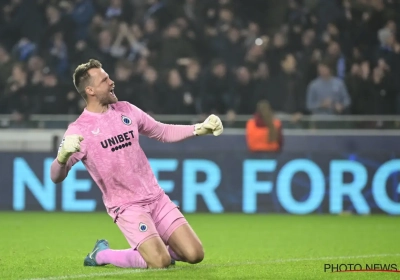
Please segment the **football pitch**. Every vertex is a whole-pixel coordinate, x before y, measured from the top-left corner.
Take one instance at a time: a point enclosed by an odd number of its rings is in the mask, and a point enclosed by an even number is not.
[[[346,264],[348,270],[350,264],[358,264],[364,268],[369,265],[393,265],[400,271],[400,217],[379,215],[373,216],[339,216],[317,215],[298,216],[284,215],[204,214],[185,215],[201,239],[205,249],[205,259],[201,264],[191,265],[179,262],[167,269],[149,270],[115,268],[111,265],[100,267],[83,267],[83,259],[92,249],[97,238],[106,238],[113,249],[127,249],[128,245],[122,234],[106,213],[78,213],[0,212],[0,279],[60,280],[65,279],[247,279],[400,279],[400,273],[371,271],[361,272],[332,272],[326,265],[335,265]]]

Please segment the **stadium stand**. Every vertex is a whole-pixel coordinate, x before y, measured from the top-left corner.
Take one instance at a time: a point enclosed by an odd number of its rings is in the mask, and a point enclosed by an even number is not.
[[[349,116],[360,115],[397,115],[400,111],[400,66],[399,20],[400,3],[389,0],[335,0],[329,1],[307,0],[273,1],[245,0],[128,0],[65,0],[61,1],[43,0],[2,0],[0,4],[0,113],[4,126],[27,127],[26,122],[39,115],[77,115],[86,104],[73,87],[71,75],[76,66],[90,58],[99,59],[116,84],[116,92],[119,98],[133,103],[152,115],[188,115],[202,117],[210,113],[220,114],[228,127],[241,120],[240,127],[244,127],[245,116],[253,114],[258,101],[266,98],[276,113],[285,116],[291,127],[301,127],[301,120],[312,120],[314,114],[326,118],[343,115]],[[322,68],[328,71],[329,81],[321,80]],[[375,127],[380,125],[373,121],[362,124],[367,127]]]

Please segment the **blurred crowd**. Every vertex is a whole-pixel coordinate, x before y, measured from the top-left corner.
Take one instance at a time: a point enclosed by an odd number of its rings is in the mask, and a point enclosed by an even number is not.
[[[290,114],[295,120],[306,114],[400,114],[400,60],[399,25],[400,15],[400,1],[388,0],[206,0],[0,0],[0,114],[11,114],[17,119],[25,119],[31,114],[79,114],[85,106],[85,102],[74,89],[71,76],[76,66],[93,58],[99,59],[115,83],[117,98],[131,102],[151,114],[222,114],[233,120],[237,114],[253,114],[258,100],[267,100],[274,111]]]

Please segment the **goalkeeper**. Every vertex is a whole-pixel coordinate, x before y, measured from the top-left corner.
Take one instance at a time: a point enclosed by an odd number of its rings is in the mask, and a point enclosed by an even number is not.
[[[60,183],[65,179],[72,166],[81,160],[102,193],[105,206],[108,213],[124,235],[132,248],[124,250],[112,250],[105,239],[98,240],[93,250],[84,259],[84,266],[100,266],[109,264],[125,268],[164,268],[178,260],[194,264],[202,261],[204,257],[203,245],[176,205],[172,202],[159,185],[151,169],[149,162],[139,144],[139,134],[164,142],[177,142],[191,137],[212,134],[218,137],[223,131],[223,125],[217,116],[211,115],[202,123],[194,125],[171,125],[160,123],[132,104],[118,100],[114,92],[114,83],[103,69],[99,61],[92,59],[78,66],[73,75],[73,81],[77,90],[85,99],[87,106],[75,122],[69,125],[59,149],[57,157],[51,165],[51,178],[54,183]]]

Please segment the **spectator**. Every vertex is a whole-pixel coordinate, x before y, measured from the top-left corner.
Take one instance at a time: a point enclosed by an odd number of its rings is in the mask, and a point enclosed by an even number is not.
[[[273,38],[272,47],[268,52],[267,60],[269,61],[269,64],[272,76],[274,76],[278,73],[279,73],[280,66],[280,62],[284,56],[285,56],[288,51],[287,46],[287,41],[284,34],[281,32],[277,32],[274,36]]]
[[[261,32],[260,27],[257,23],[253,22],[250,22],[247,29],[243,30],[245,34],[245,47],[247,48],[249,47],[256,42],[257,39],[261,37]]]
[[[344,79],[346,74],[346,60],[344,56],[341,51],[339,43],[335,41],[331,41],[328,45],[326,58],[329,62],[333,71],[338,78]]]
[[[216,26],[218,31],[218,32],[223,33],[227,32],[231,26],[236,25],[240,25],[241,24],[239,20],[235,19],[233,11],[227,7],[222,7],[219,11],[218,17],[218,21]]]
[[[234,110],[234,105],[233,80],[228,71],[226,65],[223,61],[219,60],[215,60],[211,65],[211,69],[206,72],[204,79],[202,82],[201,97],[201,101],[202,113],[207,114],[211,113],[220,114],[226,114],[230,110]]]
[[[119,48],[113,48],[113,39],[112,34],[110,30],[104,29],[99,33],[98,38],[98,42],[97,40],[98,47],[96,51],[99,55],[99,59],[100,59],[105,69],[112,68],[110,69],[114,68],[115,59],[119,57],[119,58],[123,56],[123,52],[124,51]]]
[[[22,37],[31,42],[37,42],[42,34],[41,30],[43,29],[43,22],[41,17],[39,5],[34,1],[12,0],[14,1],[1,1],[5,3],[0,15],[0,42],[6,46],[6,48],[11,49]]]
[[[130,28],[123,31],[127,41],[129,42],[129,47],[130,51],[127,58],[132,61],[136,60],[139,58],[146,57],[146,59],[149,55],[149,51],[146,46],[144,39],[142,30],[138,24],[133,24]],[[121,23],[121,27],[125,26]]]
[[[133,9],[131,6],[129,1],[117,0],[109,0],[110,3],[106,10],[105,14],[105,18],[108,19],[117,18],[124,22],[128,23],[132,21],[133,13]]]
[[[371,96],[370,100],[371,102],[367,108],[370,108],[367,112],[368,114],[383,115],[394,115],[396,110],[395,104],[396,98],[394,88],[388,76],[385,76],[385,71],[380,67],[378,66],[373,69],[371,83],[367,89],[367,93]]]
[[[189,42],[182,37],[181,30],[177,25],[172,24],[167,28],[164,39],[162,43],[161,51],[160,56],[161,61],[160,62],[160,66],[167,68],[172,67],[176,67],[177,62],[179,58],[195,58],[195,54],[193,49]]]
[[[0,45],[0,92],[2,92],[7,82],[8,77],[10,76],[12,72],[13,64],[15,63],[8,52],[5,47]],[[1,104],[0,107],[2,106]]]
[[[162,90],[162,86],[157,71],[151,67],[147,67],[143,74],[143,81],[140,87],[140,91],[136,93],[140,96],[141,100],[140,104],[142,104],[142,109],[148,113],[153,114],[162,112],[162,105],[161,103],[163,91]]]
[[[278,152],[282,150],[283,146],[282,124],[280,120],[274,117],[274,114],[269,104],[266,100],[262,100],[257,103],[256,109],[257,108],[256,112],[253,117],[247,121],[246,126],[246,141],[249,151],[254,152]]]
[[[106,28],[107,24],[106,24],[104,19],[101,14],[97,14],[95,15],[94,15],[88,28],[88,41],[91,42],[95,42],[97,39],[101,31]]]
[[[244,61],[244,65],[252,72],[256,71],[258,68],[260,63],[261,63],[267,60],[265,56],[265,51],[262,45],[253,44],[249,49],[245,56]],[[270,60],[268,59],[268,61],[272,61]]]
[[[197,113],[201,112],[201,102],[200,98],[201,84],[201,77],[200,79],[201,71],[201,67],[198,61],[194,60],[190,60],[186,67],[184,76],[183,77],[185,85],[187,92],[191,94],[195,100],[196,111]]]
[[[228,31],[226,35],[222,37],[221,47],[218,53],[218,57],[224,60],[227,65],[227,67],[232,68],[236,68],[243,63],[243,59],[245,51],[244,45],[240,35],[240,30],[235,27],[231,27]]]
[[[27,65],[28,75],[29,82],[35,92],[39,92],[39,88],[37,88],[41,85],[43,78],[43,70],[45,66],[45,62],[43,58],[37,55],[34,55],[29,58]]]
[[[326,62],[322,62],[318,64],[318,71],[319,77],[312,81],[309,85],[307,91],[307,109],[314,114],[342,114],[346,108],[350,105],[351,102],[345,85],[340,79],[333,76],[330,68],[330,64]]]
[[[71,52],[71,68],[74,69],[80,64],[83,62],[81,61],[87,61],[91,58],[95,58],[100,56],[97,52],[88,42],[83,40],[79,40],[75,45],[74,49]]]
[[[145,43],[148,50],[155,55],[159,52],[161,44],[162,44],[161,36],[156,20],[152,18],[148,18],[145,22],[144,26],[144,30],[143,41]]]
[[[395,1],[360,1],[356,0],[324,1],[289,1],[286,18],[278,16],[267,21],[263,15],[273,13],[268,1],[254,0],[253,6],[242,0],[201,1],[189,0],[106,0],[102,1],[84,0],[29,0],[2,0],[0,20],[0,113],[15,112],[16,119],[22,119],[29,115],[24,106],[35,102],[35,96],[40,98],[45,78],[48,88],[57,78],[56,87],[63,87],[61,95],[68,108],[63,112],[75,112],[86,106],[81,98],[77,99],[73,89],[63,86],[66,80],[69,84],[74,68],[90,58],[99,59],[110,74],[115,74],[120,97],[135,103],[154,114],[162,114],[168,86],[173,91],[184,91],[182,112],[227,114],[226,126],[230,126],[238,114],[250,113],[258,100],[267,98],[274,110],[299,116],[310,107],[313,114],[357,114],[400,113],[400,38],[399,24],[400,4]],[[318,67],[324,59],[332,68],[331,74],[323,74],[324,66]],[[160,74],[169,72],[170,82],[161,84]],[[53,69],[55,77],[42,73],[46,65]],[[319,84],[328,86],[328,92],[316,91]],[[21,62],[27,65],[27,69],[12,71],[15,64],[18,70]],[[308,93],[303,84],[308,85]]]
[[[54,34],[53,38],[50,43],[49,52],[48,50],[47,60],[51,66],[55,69],[57,76],[63,78],[67,78],[69,73],[69,61],[68,48],[64,39],[62,33],[59,32]]]
[[[87,39],[88,33],[88,28],[90,24],[92,18],[95,12],[92,0],[75,0],[75,5],[72,5],[72,3],[67,1],[61,1],[60,6],[64,5],[66,12],[71,14],[71,17],[74,22],[76,27],[75,32],[75,40],[83,40]]]
[[[168,72],[167,80],[165,88],[165,92],[162,99],[163,109],[163,114],[195,114],[195,102],[194,97],[191,93],[186,91],[181,77],[177,69],[173,69]]]
[[[272,82],[270,78],[268,65],[264,62],[263,62],[258,65],[258,70],[253,73],[253,77],[255,84],[255,91],[256,99],[257,101],[261,100],[269,98],[268,97],[268,95],[272,94]]]
[[[56,72],[48,67],[43,69],[43,80],[38,92],[39,104],[39,109],[42,114],[67,114],[72,111],[77,111],[68,107],[72,105],[66,106],[66,102],[67,103],[71,103],[71,98],[67,101],[67,94],[69,91],[69,87],[62,84],[59,80],[57,76]],[[78,104],[75,104],[71,107],[78,106]],[[78,99],[75,100],[78,102]]]
[[[134,104],[140,108],[142,107],[140,96],[137,91],[138,91],[139,86],[133,78],[134,72],[133,67],[133,63],[125,60],[121,60],[116,63],[114,79],[116,90],[118,93],[118,99],[130,102]]]
[[[51,45],[51,41],[55,36],[55,34],[62,34],[63,39],[67,47],[70,48],[74,45],[75,41],[75,36],[74,31],[76,27],[74,22],[69,15],[62,15],[61,10],[56,6],[50,5],[46,7],[46,17],[48,25],[43,34],[40,45],[40,49],[46,53],[48,49],[49,45]]]
[[[196,46],[198,42],[197,34],[195,32],[191,27],[187,19],[183,17],[179,17],[173,22],[180,28],[182,36],[185,40],[189,42],[193,49],[197,51]]]
[[[13,47],[12,52],[13,56],[15,57],[20,61],[26,62],[31,55],[34,54],[37,49],[37,45],[33,42],[28,39],[29,38],[21,38],[15,46]]]
[[[255,107],[257,102],[256,97],[255,82],[253,81],[249,70],[245,67],[239,67],[236,73],[236,80],[234,90],[234,94],[236,99],[235,101],[236,103],[235,108],[235,113],[240,114],[244,114],[248,115],[253,113]]]
[[[370,70],[370,66],[368,61],[364,61],[360,64],[354,63],[351,68],[351,71],[346,78],[346,85],[349,91],[352,102],[351,101],[350,113],[356,115],[368,114],[371,102],[371,97],[369,93],[369,86]]]
[[[293,54],[289,53],[281,60],[281,68],[277,76],[272,80],[272,89],[267,96],[269,102],[275,111],[291,114],[296,114],[297,118],[306,111],[305,106],[305,88],[303,78],[297,68],[297,62]]]
[[[27,119],[29,115],[35,110],[35,102],[36,96],[32,95],[32,90],[28,78],[28,74],[25,69],[25,67],[22,63],[18,63],[13,66],[11,77],[8,80],[4,93],[3,97],[0,104],[7,104],[6,109],[3,113],[9,114],[13,114],[14,120],[18,121],[22,121]]]

